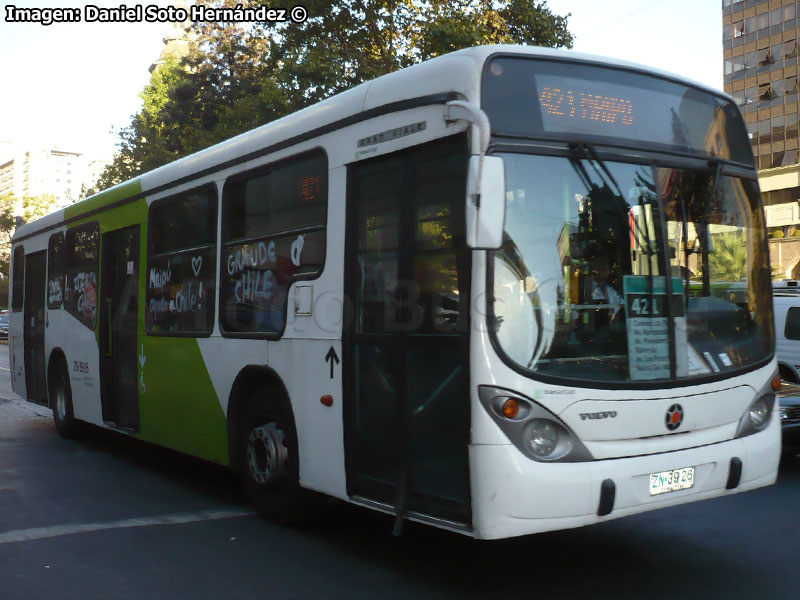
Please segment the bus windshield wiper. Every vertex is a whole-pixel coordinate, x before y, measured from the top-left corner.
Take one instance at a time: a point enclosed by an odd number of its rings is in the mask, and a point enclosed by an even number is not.
[[[605,163],[598,155],[593,146],[587,143],[570,144],[570,149],[579,155],[581,159],[570,158],[570,162],[589,192],[595,189],[602,189],[594,183],[581,163],[580,159],[584,160],[591,166],[605,187],[618,197],[627,203],[620,187]],[[644,230],[636,219],[629,221],[633,234],[638,234],[637,238],[644,242],[644,252],[648,260],[648,273],[650,274],[651,268],[650,264],[653,255],[657,253],[651,242],[644,206],[640,195],[639,205],[645,223]]]
[[[624,197],[619,186],[610,171],[591,145],[584,143],[578,144],[570,144],[570,149],[580,157],[578,159],[570,158],[570,161],[584,184],[590,190],[601,187],[593,182],[580,160],[585,160],[593,169],[604,186],[610,189],[612,193],[624,199]]]
[[[599,156],[593,146],[587,143],[570,144],[570,149],[576,153],[592,167],[604,185],[625,202],[625,198],[620,187],[605,163]],[[570,157],[570,161],[588,191],[601,187],[594,184],[580,161]],[[651,247],[649,232],[646,226],[643,232],[636,219],[632,224],[634,231],[630,233],[638,233],[640,238],[645,242],[646,247],[645,252],[649,259],[657,252]],[[613,190],[609,183],[613,184]]]

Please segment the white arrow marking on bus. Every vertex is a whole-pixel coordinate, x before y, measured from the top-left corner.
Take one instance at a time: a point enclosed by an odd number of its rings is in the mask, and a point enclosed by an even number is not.
[[[144,347],[142,343],[141,349],[142,347],[141,353],[139,357],[139,361],[142,368],[144,367],[146,361],[146,357],[144,353]]]

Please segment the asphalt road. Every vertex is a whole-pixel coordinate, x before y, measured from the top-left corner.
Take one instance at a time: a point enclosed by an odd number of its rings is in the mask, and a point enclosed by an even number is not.
[[[0,447],[0,599],[86,599],[371,598],[707,598],[799,598],[797,562],[800,552],[800,457],[784,461],[777,485],[761,490],[612,521],[597,526],[494,542],[483,542],[420,525],[410,524],[399,539],[391,536],[391,518],[362,509],[337,503],[317,522],[300,530],[275,526],[252,514],[226,470],[105,432],[95,432],[80,441],[61,440],[45,410],[12,397],[8,380],[7,346],[0,346]]]

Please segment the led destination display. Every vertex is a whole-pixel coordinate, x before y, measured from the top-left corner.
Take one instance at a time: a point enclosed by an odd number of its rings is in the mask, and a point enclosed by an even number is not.
[[[584,63],[499,56],[491,61],[485,71],[482,89],[482,107],[489,117],[493,135],[520,138],[541,138],[567,142],[610,143],[727,159],[752,166],[752,153],[738,108],[729,100],[707,91],[656,76]]]
[[[579,87],[569,88],[563,88],[544,86],[539,96],[539,104],[544,117],[561,117],[565,122],[569,121],[587,119],[591,121],[629,126],[634,123],[634,106],[631,100],[594,93],[587,92]]]

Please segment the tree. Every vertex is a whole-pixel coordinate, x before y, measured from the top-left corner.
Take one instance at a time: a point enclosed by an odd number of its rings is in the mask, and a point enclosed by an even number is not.
[[[11,240],[16,227],[16,216],[20,216],[27,222],[48,214],[56,204],[55,196],[46,195],[34,197],[23,197],[20,204],[12,193],[0,196],[0,277],[8,279],[11,253]]]
[[[154,72],[150,82],[140,94],[143,102],[142,109],[132,117],[131,124],[119,131],[118,151],[115,155],[112,163],[104,169],[94,186],[83,192],[88,196],[181,157],[181,147],[174,142],[175,130],[179,128],[180,124],[168,118],[168,110],[174,103],[170,97],[171,91],[177,87],[184,76],[183,68],[174,57],[169,57],[164,65]]]
[[[553,15],[542,0],[341,0],[313,0],[305,3],[310,17],[303,23],[281,23],[263,26],[265,32],[274,32],[281,41],[275,44],[268,58],[293,110],[318,101],[358,84],[436,56],[470,46],[501,43],[512,43],[571,48],[573,39],[567,28],[567,17]]]
[[[748,273],[746,240],[743,232],[733,231],[713,235],[713,249],[709,253],[709,274],[712,282],[718,281],[733,282],[739,281],[747,278]],[[702,280],[702,265],[698,270],[695,279]]]
[[[196,23],[190,32],[195,41],[192,51],[183,60],[168,56],[165,64],[154,72],[150,82],[140,94],[143,102],[142,108],[120,132],[117,152],[96,183],[85,195],[92,194],[291,112],[270,73],[266,58],[270,43],[260,30],[229,22]],[[238,3],[225,1],[215,4],[234,5]]]
[[[368,80],[457,49],[482,44],[507,43],[571,47],[573,38],[567,29],[567,17],[553,15],[542,0],[311,0],[304,3],[309,18],[301,23],[261,23],[248,26],[227,21],[194,23],[190,30],[195,48],[181,62],[173,58],[155,72],[150,83],[142,92],[143,107],[120,132],[119,151],[90,194],[298,110]],[[264,3],[245,0],[219,0],[210,4],[218,7],[253,6]]]

